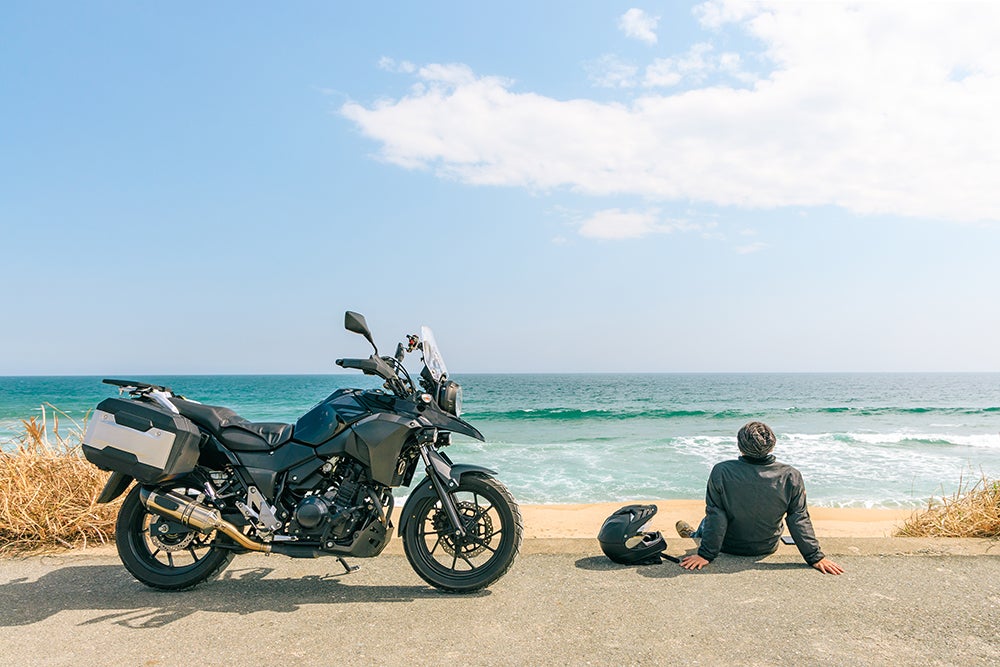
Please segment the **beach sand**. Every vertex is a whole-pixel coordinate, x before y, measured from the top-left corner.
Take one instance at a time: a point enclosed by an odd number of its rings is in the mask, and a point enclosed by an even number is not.
[[[611,503],[540,505],[521,505],[524,522],[524,539],[595,539],[605,519],[619,508],[632,502],[615,502]],[[812,507],[810,513],[817,537],[883,538],[892,536],[894,530],[913,514],[913,510],[898,510]],[[650,524],[650,530],[660,530],[667,539],[678,538],[673,526],[677,520],[684,520],[696,527],[704,515],[704,500],[637,500],[633,503],[658,505],[658,512]]]

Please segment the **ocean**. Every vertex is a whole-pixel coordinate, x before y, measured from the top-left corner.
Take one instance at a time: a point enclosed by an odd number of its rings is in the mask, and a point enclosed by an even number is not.
[[[892,508],[920,507],[932,496],[949,495],[963,482],[1000,477],[1000,374],[661,374],[455,375],[464,388],[465,418],[487,436],[485,444],[458,436],[448,453],[454,460],[494,468],[521,503],[574,503],[655,499],[703,498],[706,477],[714,463],[737,456],[736,431],[748,420],[768,422],[778,435],[775,456],[803,471],[810,504],[817,506]],[[227,406],[253,421],[293,421],[338,387],[376,387],[376,380],[359,375],[258,376],[149,376],[130,378],[172,387],[177,392],[204,403]],[[51,404],[66,414],[60,417],[61,432],[84,417],[101,399],[117,394],[97,377],[0,377],[0,446],[9,446],[20,430],[20,420],[40,415],[42,403]]]

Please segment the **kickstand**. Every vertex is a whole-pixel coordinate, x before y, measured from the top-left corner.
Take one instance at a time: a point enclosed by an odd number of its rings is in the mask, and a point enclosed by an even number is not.
[[[338,556],[337,559],[340,563],[345,569],[344,574],[349,574],[357,571],[360,569],[359,566],[350,566],[343,557]]]

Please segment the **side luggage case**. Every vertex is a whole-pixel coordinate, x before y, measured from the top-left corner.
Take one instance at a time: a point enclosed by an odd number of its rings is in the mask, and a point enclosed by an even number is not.
[[[168,412],[153,404],[118,398],[107,398],[99,404],[88,425],[82,447],[85,458],[101,469],[119,472],[134,478],[142,484],[157,485],[190,473],[197,463],[203,437],[197,426],[184,416]]]

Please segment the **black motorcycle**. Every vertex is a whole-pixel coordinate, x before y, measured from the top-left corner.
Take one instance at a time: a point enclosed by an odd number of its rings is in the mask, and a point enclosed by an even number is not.
[[[466,592],[486,588],[510,570],[522,542],[522,521],[516,501],[488,468],[453,463],[441,449],[450,444],[452,432],[483,440],[482,433],[460,418],[462,390],[449,376],[432,334],[426,327],[397,346],[395,356],[380,356],[364,317],[347,311],[345,328],[364,336],[376,351],[368,359],[338,359],[336,364],[384,379],[384,390],[339,389],[293,424],[250,422],[227,408],[205,405],[176,394],[166,387],[124,380],[103,380],[129,397],[102,400],[90,421],[82,445],[87,460],[112,473],[98,501],[108,503],[137,482],[124,501],[116,523],[116,544],[123,564],[138,580],[156,589],[185,590],[220,573],[238,553],[263,552],[298,557],[335,556],[348,573],[353,570],[343,557],[374,557],[381,553],[392,537],[393,487],[410,485],[419,466],[427,475],[411,492],[399,517],[399,531],[409,563],[426,582],[445,591]],[[418,388],[402,363],[407,351],[423,353]]]

